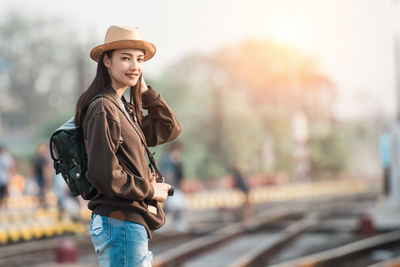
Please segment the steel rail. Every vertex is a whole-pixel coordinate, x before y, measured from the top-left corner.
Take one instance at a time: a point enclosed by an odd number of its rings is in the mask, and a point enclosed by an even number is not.
[[[230,267],[247,267],[262,266],[283,249],[299,237],[302,233],[319,224],[319,219],[327,216],[331,216],[338,212],[347,209],[348,203],[334,202],[334,204],[325,205],[321,205],[314,207],[314,212],[305,217],[301,220],[290,225],[280,232],[273,242],[266,241],[262,244],[258,244],[255,247],[229,266]],[[355,209],[353,205],[351,209]]]
[[[392,232],[387,233],[368,238],[358,241],[336,248],[317,253],[289,261],[273,265],[270,267],[305,267],[324,266],[328,264],[334,264],[362,253],[371,250],[387,246],[392,245],[400,241],[400,229]]]
[[[366,267],[400,267],[400,257],[397,257],[395,258],[381,262],[376,263],[368,266]]]
[[[257,244],[254,249],[251,250],[238,259],[236,262],[232,263],[229,267],[247,267],[264,266],[266,262],[280,250],[293,241],[305,231],[309,228],[314,225],[318,222],[318,217],[317,213],[312,213],[301,220],[290,225],[282,231],[280,233],[273,242],[265,242],[262,244]]]
[[[267,224],[293,215],[302,215],[316,211],[322,212],[334,209],[342,209],[348,206],[348,202],[364,200],[372,198],[372,194],[363,193],[347,196],[332,196],[328,197],[303,200],[299,200],[292,203],[282,203],[278,206],[258,213],[258,217],[246,226],[241,222],[234,224],[211,233],[206,236],[187,242],[164,252],[155,257],[153,267],[170,266],[178,266],[187,261],[195,257],[212,250],[223,244],[229,242],[239,236],[246,233],[250,230],[260,229]]]
[[[211,250],[251,230],[253,230],[267,223],[278,220],[290,215],[296,214],[292,209],[277,207],[263,213],[264,218],[255,220],[246,225],[242,222],[239,222],[216,231],[206,236],[190,241],[172,249],[168,250],[156,257],[153,265],[154,267],[169,266],[177,266],[194,257]],[[297,214],[299,214],[298,210]]]

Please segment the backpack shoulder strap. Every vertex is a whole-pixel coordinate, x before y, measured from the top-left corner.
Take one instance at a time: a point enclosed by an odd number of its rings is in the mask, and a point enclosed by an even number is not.
[[[115,106],[115,104],[108,96],[101,94],[95,96],[89,101],[89,105],[95,100],[99,98],[105,98],[109,101],[113,103],[113,108],[116,115],[116,118],[119,125],[121,125],[120,120],[119,113]],[[119,144],[120,146],[123,142],[123,138],[120,130],[119,140]]]
[[[145,140],[144,141],[140,133],[138,133],[139,136],[144,146],[150,163],[149,166],[152,172],[155,172],[159,178],[160,179],[164,179],[157,167],[156,162],[154,158],[152,153],[150,151]],[[119,98],[115,92],[113,92],[114,97],[117,102],[120,106],[120,107],[123,111],[127,117],[127,119],[131,119],[125,108],[123,103],[120,98]],[[99,94],[92,98],[90,102],[91,102],[98,98],[103,97],[107,99],[115,104],[108,96],[103,95]],[[118,110],[116,110],[117,118],[117,119],[120,124],[119,113],[118,115]],[[123,140],[122,136],[120,136],[120,144],[122,144]],[[134,127],[133,128],[137,131]],[[114,108],[116,108],[115,105]]]

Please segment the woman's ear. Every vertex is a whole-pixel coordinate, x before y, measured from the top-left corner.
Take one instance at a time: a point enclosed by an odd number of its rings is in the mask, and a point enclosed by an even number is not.
[[[103,64],[108,68],[109,68],[111,64],[111,59],[106,55],[108,54],[106,54],[103,59]]]

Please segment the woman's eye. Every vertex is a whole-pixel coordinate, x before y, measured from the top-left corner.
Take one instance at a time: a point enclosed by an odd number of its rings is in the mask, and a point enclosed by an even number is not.
[[[129,60],[129,57],[123,57],[122,60]]]
[[[143,62],[145,60],[142,58],[138,58],[137,62],[138,61],[139,62]]]

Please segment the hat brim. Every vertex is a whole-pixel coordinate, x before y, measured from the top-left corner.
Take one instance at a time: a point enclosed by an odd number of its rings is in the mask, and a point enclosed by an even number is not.
[[[106,51],[117,49],[140,49],[144,50],[144,61],[146,61],[152,58],[156,52],[156,48],[154,44],[153,43],[141,40],[118,40],[120,41],[116,41],[100,45],[93,48],[90,53],[90,57],[95,61],[98,62],[102,53]]]

